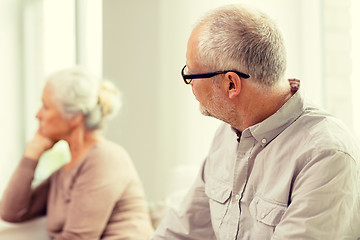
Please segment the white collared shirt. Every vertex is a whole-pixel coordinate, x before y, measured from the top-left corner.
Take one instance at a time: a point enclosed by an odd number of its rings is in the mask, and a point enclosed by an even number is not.
[[[233,129],[225,123],[218,129],[208,155],[194,184],[179,209],[171,210],[157,229],[153,240],[166,239],[219,239],[223,240],[238,239],[272,240],[279,239],[310,239],[325,240],[360,239],[359,160],[359,146],[340,121],[323,111],[304,103],[301,91],[297,91],[289,101],[274,114],[262,122],[244,130],[239,138]]]

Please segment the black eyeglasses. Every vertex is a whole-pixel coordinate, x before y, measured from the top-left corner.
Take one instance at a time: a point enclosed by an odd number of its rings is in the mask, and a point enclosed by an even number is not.
[[[188,74],[184,73],[187,67],[186,65],[182,68],[181,73],[183,79],[186,84],[190,84],[193,79],[199,79],[206,78],[210,78],[220,74],[223,74],[228,72],[232,72],[236,73],[239,77],[244,78],[246,79],[250,77],[250,76],[244,73],[237,71],[233,70],[219,71],[206,73],[196,74]]]

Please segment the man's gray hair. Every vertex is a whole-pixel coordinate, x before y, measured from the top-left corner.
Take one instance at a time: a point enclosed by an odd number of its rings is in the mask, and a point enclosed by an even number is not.
[[[263,13],[257,10],[239,5],[228,5],[211,11],[202,18],[198,23],[195,28],[200,27],[201,31],[199,39],[197,62],[207,69],[212,71],[231,70],[236,70],[250,75],[255,82],[262,86],[272,87],[284,76],[286,69],[286,52],[282,36],[273,20]]]
[[[85,122],[87,128],[93,130],[101,129],[103,127],[105,120],[115,115],[118,111],[121,105],[120,94],[117,88],[110,81],[100,80],[88,73],[81,67],[74,67],[66,69],[57,72],[48,77],[47,81],[54,93],[55,100],[64,116],[70,117],[79,114],[84,114]]]

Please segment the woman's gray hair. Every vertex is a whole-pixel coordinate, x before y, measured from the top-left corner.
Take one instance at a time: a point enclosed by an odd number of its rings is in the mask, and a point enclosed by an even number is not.
[[[282,36],[275,23],[267,16],[257,10],[239,5],[229,5],[212,10],[200,20],[195,28],[200,27],[201,31],[199,39],[197,62],[209,70],[213,71],[230,70],[237,70],[250,75],[254,81],[263,86],[274,86],[284,76],[286,68],[286,52]]]
[[[91,130],[95,130],[102,129],[106,120],[114,116],[119,110],[121,106],[120,93],[114,84],[109,81],[98,79],[85,71],[82,67],[74,67],[58,71],[47,78],[47,82],[53,90],[55,99],[59,104],[60,109],[64,114],[64,115],[69,117],[79,114],[84,115],[86,127]]]

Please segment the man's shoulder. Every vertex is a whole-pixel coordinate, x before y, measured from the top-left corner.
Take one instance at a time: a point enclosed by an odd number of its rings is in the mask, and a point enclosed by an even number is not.
[[[360,151],[359,142],[357,138],[341,120],[321,109],[313,107],[307,107],[302,115],[288,128],[286,133],[290,135],[290,137],[296,138],[300,146],[306,144],[312,148],[320,150],[325,149],[331,149],[335,151],[342,151],[350,155],[357,155],[358,157]]]

